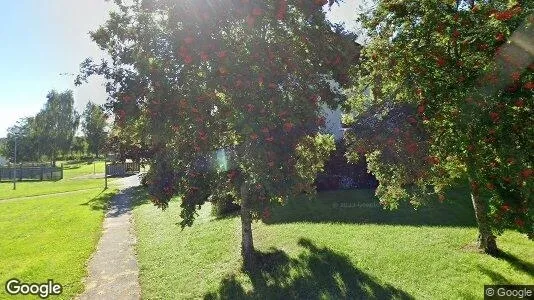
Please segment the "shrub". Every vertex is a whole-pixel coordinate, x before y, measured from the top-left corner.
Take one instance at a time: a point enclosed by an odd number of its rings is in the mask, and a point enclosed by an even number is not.
[[[212,216],[217,217],[223,217],[238,211],[240,210],[240,205],[236,204],[237,200],[234,195],[230,194],[226,194],[225,196],[220,197],[216,197],[211,200],[212,204],[212,208],[211,212]]]

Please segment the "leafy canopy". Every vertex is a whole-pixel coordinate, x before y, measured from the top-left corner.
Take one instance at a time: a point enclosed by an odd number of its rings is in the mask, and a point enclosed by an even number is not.
[[[109,107],[115,115],[116,123],[138,137],[138,144],[148,144],[152,154],[147,182],[155,204],[165,209],[172,196],[181,195],[183,226],[190,225],[195,215],[195,208],[209,199],[231,195],[239,197],[243,186],[254,200],[254,216],[259,217],[267,201],[281,201],[293,193],[311,189],[315,175],[334,146],[333,137],[318,134],[318,127],[325,123],[319,112],[321,102],[334,107],[345,100],[339,86],[349,83],[346,70],[360,53],[354,38],[326,20],[322,7],[328,1],[292,0],[261,1],[243,0],[202,1],[196,0],[183,1],[145,0],[128,4],[118,0],[119,12],[112,14],[106,24],[91,35],[94,40],[112,59],[96,64],[89,60],[82,64],[82,74],[78,79],[82,82],[88,75],[101,74],[108,79]]]
[[[534,57],[528,47],[533,43],[534,1],[449,1],[433,0],[409,1],[382,1],[360,20],[369,34],[369,42],[362,54],[362,65],[353,71],[361,77],[350,103],[350,113],[346,119],[353,122],[354,129],[350,136],[351,156],[366,155],[371,170],[378,178],[381,184],[376,193],[386,206],[395,207],[402,199],[410,199],[416,205],[434,193],[444,200],[443,190],[459,179],[469,177],[472,192],[491,194],[489,217],[493,228],[499,230],[510,225],[533,237],[534,228],[533,171],[534,128],[528,124],[533,124]]]
[[[89,152],[93,153],[98,156],[105,144],[107,135],[106,128],[107,127],[106,116],[103,109],[99,106],[89,101],[87,104],[83,114],[82,126],[82,130],[87,140]]]
[[[47,100],[44,107],[34,118],[35,132],[38,139],[39,149],[43,155],[45,154],[54,161],[62,153],[66,153],[70,150],[74,137],[79,125],[80,117],[74,106],[74,100],[72,91],[68,90],[60,93],[52,89],[46,96]]]

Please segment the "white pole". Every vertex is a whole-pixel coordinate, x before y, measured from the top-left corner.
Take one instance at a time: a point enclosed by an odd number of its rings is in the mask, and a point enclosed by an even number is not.
[[[105,185],[104,189],[107,189],[108,188],[107,179],[107,159],[106,157],[104,162],[105,164],[104,168],[105,166]]]
[[[14,157],[13,174],[13,190],[16,190],[16,172],[17,154],[17,137],[15,134],[15,140]]]

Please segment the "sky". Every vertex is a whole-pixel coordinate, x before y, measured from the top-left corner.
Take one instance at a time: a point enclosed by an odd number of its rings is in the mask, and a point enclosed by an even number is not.
[[[1,0],[0,5],[0,138],[6,136],[8,127],[14,125],[18,119],[35,115],[44,105],[48,91],[54,89],[60,91],[70,89],[74,91],[75,107],[81,113],[89,100],[100,104],[105,102],[106,95],[102,80],[97,78],[79,87],[74,87],[74,76],[61,74],[78,74],[79,65],[85,58],[90,57],[99,60],[104,54],[89,37],[89,32],[105,22],[110,11],[113,7],[112,3],[104,0],[49,0],[45,1],[35,0]],[[346,22],[348,29],[355,29],[354,19],[360,0],[345,0],[340,6],[334,5],[327,14],[333,22]]]
[[[48,91],[54,89],[61,91],[72,89],[74,93],[76,109],[81,112],[88,100],[103,103],[106,98],[105,91],[100,80],[92,80],[89,84],[78,87],[74,87],[74,76],[59,75],[63,73],[77,74],[81,62],[88,57],[101,58],[103,53],[90,39],[88,33],[96,28],[105,21],[112,4],[101,0],[49,0],[45,1],[33,0],[2,0],[0,6],[0,137],[5,137],[7,128],[13,125],[20,118],[35,115],[44,105]]]

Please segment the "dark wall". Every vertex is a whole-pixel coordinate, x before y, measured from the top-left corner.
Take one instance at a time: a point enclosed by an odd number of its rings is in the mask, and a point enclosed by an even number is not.
[[[325,166],[325,171],[318,175],[316,183],[318,191],[344,189],[375,189],[379,183],[374,176],[368,173],[366,163],[364,157],[356,164],[348,163],[346,157],[344,156],[346,148],[343,142],[338,142],[336,145],[336,151],[331,155],[330,159]]]

